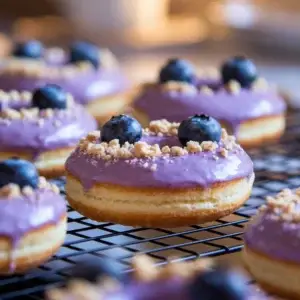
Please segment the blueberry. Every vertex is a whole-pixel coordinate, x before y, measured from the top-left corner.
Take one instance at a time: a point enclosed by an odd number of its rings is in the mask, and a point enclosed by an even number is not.
[[[159,81],[160,83],[164,83],[170,81],[176,81],[192,83],[195,77],[195,72],[193,66],[187,61],[180,59],[178,59],[174,58],[176,59],[171,59],[164,65],[160,71],[159,76]]]
[[[21,187],[27,186],[31,186],[32,188],[36,188],[38,184],[39,175],[35,166],[31,162],[24,160],[16,158],[11,158],[0,162],[0,188],[10,183],[18,184]]]
[[[13,51],[13,56],[27,58],[32,58],[36,59],[41,57],[43,53],[44,48],[42,43],[36,40],[32,40],[25,42],[16,44],[16,45]]]
[[[111,259],[107,258],[104,259],[96,257],[93,259],[83,260],[79,261],[75,267],[71,268],[70,272],[70,276],[73,278],[84,279],[91,282],[95,282],[103,276],[108,277],[119,280],[119,281],[124,282],[126,276],[122,272],[122,268]]]
[[[217,299],[228,300],[243,300],[247,299],[248,295],[247,287],[245,283],[245,279],[239,273],[235,272],[223,267],[219,267],[215,270],[212,270],[201,274],[195,278],[189,287],[190,295],[191,300],[196,300],[200,299],[207,300],[213,300]]]
[[[76,42],[71,45],[70,52],[70,63],[86,62],[84,61],[89,62],[96,68],[98,68],[100,63],[100,54],[99,49],[96,45],[86,42],[80,41],[82,42]]]
[[[102,128],[101,133],[101,138],[103,142],[108,142],[114,139],[118,139],[121,146],[126,142],[128,142],[132,144],[140,140],[142,135],[142,128],[139,122],[135,119],[129,116],[125,115],[118,115],[120,116],[115,116],[111,118],[108,122],[106,122]]]
[[[52,84],[48,84],[44,86],[37,89],[33,92],[32,101],[32,105],[33,107],[37,107],[40,109],[45,109],[49,108],[56,109],[65,109],[67,106],[67,95],[65,91],[60,87],[56,85]]]
[[[178,138],[184,147],[189,141],[195,141],[200,143],[204,141],[212,141],[219,142],[221,138],[221,127],[218,121],[211,117],[203,114],[199,115],[195,115],[181,122],[181,123],[178,129]]]
[[[257,77],[257,72],[255,64],[250,60],[243,56],[235,56],[224,63],[221,68],[223,83],[226,84],[232,80],[235,80],[239,82],[242,87],[247,88],[251,87],[252,83],[254,82]]]

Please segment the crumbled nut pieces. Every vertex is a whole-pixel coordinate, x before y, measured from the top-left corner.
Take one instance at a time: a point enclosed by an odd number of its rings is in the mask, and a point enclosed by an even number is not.
[[[162,133],[164,135],[170,136],[174,136],[177,135],[180,123],[174,122],[170,122],[165,119],[161,119],[163,120],[155,120],[150,122],[149,127],[144,130],[144,133],[146,133],[146,135],[157,135],[160,133]]]
[[[56,115],[61,116],[65,116],[69,114],[71,110],[75,107],[75,103],[72,96],[68,93],[67,104],[67,109],[63,110],[53,109],[49,109],[51,108],[41,110],[35,107],[22,108],[19,110],[7,107],[3,109],[0,113],[0,120],[5,119],[10,120],[19,119],[36,120],[39,126],[43,126],[44,122],[44,119],[51,118]],[[23,101],[27,101],[30,103],[32,95],[30,92],[22,92],[18,94],[20,100],[23,96]],[[61,125],[57,121],[54,125],[58,127]],[[0,92],[0,103],[1,101],[1,90]],[[7,95],[12,95],[8,93]]]
[[[258,78],[252,85],[252,90],[256,92],[260,92],[267,91],[269,89],[269,85],[267,81],[265,80],[267,79],[262,78]]]
[[[162,89],[166,91],[171,91],[179,93],[195,95],[198,92],[197,87],[191,84],[184,82],[172,81],[168,81],[162,85]]]
[[[209,96],[213,95],[213,93],[214,93],[212,89],[207,86],[202,86],[200,89],[200,91],[201,93]]]
[[[289,189],[285,189],[273,197],[269,195],[266,199],[266,205],[262,206],[260,209],[261,212],[268,212],[272,214],[274,218],[283,221],[287,222],[300,223],[300,208],[299,210],[300,203],[300,187],[294,191]]]
[[[215,157],[221,156],[225,158],[228,156],[230,151],[240,148],[236,141],[235,137],[228,135],[225,129],[222,129],[222,139],[220,145],[218,143],[210,141],[205,141],[201,143],[190,141],[187,143],[186,147],[178,146],[174,146],[170,147],[166,145],[160,147],[159,144],[150,144],[145,141],[139,141],[134,144],[130,144],[127,142],[121,146],[118,140],[113,140],[108,143],[104,142],[100,142],[100,131],[94,131],[89,133],[86,138],[81,139],[78,145],[78,149],[83,153],[86,153],[93,157],[107,161],[112,161],[114,162],[120,159],[130,160],[131,163],[135,159],[154,159],[158,157],[164,157],[162,158],[181,156],[191,153],[196,153],[204,151],[210,151],[214,153]],[[146,136],[153,135],[160,136],[174,136],[178,129],[179,123],[171,123],[165,120],[151,121],[149,128],[144,129],[143,134]],[[144,160],[142,166],[151,170],[155,170],[158,166],[150,164],[145,167],[145,162]]]
[[[133,258],[132,264],[133,268],[133,277],[137,280],[146,282],[150,282],[155,280],[166,279],[176,276],[176,277],[189,278],[200,272],[204,272],[212,268],[213,264],[212,260],[206,259],[202,259],[197,261],[185,262],[171,262],[164,266],[159,268],[154,265],[154,261],[150,258],[144,255],[138,255]]]
[[[232,80],[227,84],[227,88],[229,92],[235,95],[239,94],[240,90],[241,90],[241,86],[240,83],[234,80]]]

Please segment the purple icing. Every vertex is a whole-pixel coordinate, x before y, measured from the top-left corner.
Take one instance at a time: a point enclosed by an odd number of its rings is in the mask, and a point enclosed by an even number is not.
[[[250,249],[274,258],[292,262],[300,263],[300,223],[295,223],[284,221],[274,218],[274,214],[267,212],[265,212],[255,219],[254,223],[250,224],[247,229],[244,236],[245,243]],[[298,203],[295,209],[300,210],[300,206]]]
[[[36,120],[22,119],[14,119],[6,123],[0,119],[0,151],[22,151],[31,152],[34,156],[41,152],[58,148],[75,146],[80,138],[84,137],[87,133],[96,129],[97,125],[93,117],[86,112],[83,107],[76,105],[71,108],[70,114],[65,114],[65,111],[56,111],[53,117],[43,119],[44,123],[40,126]],[[57,126],[57,121],[61,125]]]
[[[214,155],[217,154],[209,151],[169,158],[161,156],[154,159],[144,158],[135,163],[135,159],[128,160],[120,159],[109,164],[105,160],[93,158],[85,154],[81,153],[78,149],[71,154],[66,163],[66,170],[80,180],[83,185],[86,189],[90,188],[95,183],[105,183],[116,184],[124,186],[142,187],[181,188],[202,187],[206,187],[216,183],[222,182],[245,177],[250,177],[253,173],[253,164],[250,158],[240,147],[230,152],[226,158],[219,155],[219,159],[215,160]],[[145,136],[142,140],[152,144],[157,143],[161,146],[166,145],[172,146],[176,145],[180,145],[177,137],[159,137]],[[154,172],[144,167],[145,162],[157,164],[157,168]]]
[[[57,224],[66,213],[66,205],[64,199],[59,195],[48,189],[36,189],[32,195],[28,196],[21,195],[17,197],[6,199],[8,198],[0,198],[0,235],[3,236],[8,237],[14,245],[28,232],[49,224]]]
[[[282,114],[286,108],[285,102],[274,91],[270,90],[266,92],[256,92],[243,89],[236,95],[230,93],[222,88],[215,91],[213,95],[207,95],[200,92],[196,94],[181,94],[177,92],[173,92],[163,91],[157,87],[145,89],[143,93],[135,100],[135,108],[147,114],[150,120],[160,119],[164,118],[170,121],[180,122],[184,119],[195,114],[204,113],[229,124],[235,133],[240,123],[246,120],[257,118],[263,116],[268,116]]]

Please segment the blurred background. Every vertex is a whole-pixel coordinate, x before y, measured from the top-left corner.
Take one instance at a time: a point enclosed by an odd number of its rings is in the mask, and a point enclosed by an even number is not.
[[[156,76],[157,69],[168,56],[180,56],[192,60],[197,66],[210,65],[218,66],[227,56],[235,54],[246,54],[253,58],[261,67],[261,72],[270,79],[280,84],[298,96],[297,86],[299,73],[300,33],[300,0],[273,1],[267,0],[85,0],[0,0],[0,22],[2,31],[15,39],[38,38],[50,45],[67,45],[71,40],[84,38],[103,46],[109,46],[119,57],[122,65],[134,81],[144,81]]]

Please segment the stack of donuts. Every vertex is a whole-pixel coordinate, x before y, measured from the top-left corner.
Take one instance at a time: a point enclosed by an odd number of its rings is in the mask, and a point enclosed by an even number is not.
[[[67,49],[46,47],[39,41],[32,40],[14,45],[11,54],[0,60],[0,274],[23,273],[49,259],[64,242],[67,221],[66,204],[57,187],[45,179],[66,175],[66,199],[71,207],[85,216],[99,222],[112,222],[132,226],[159,227],[177,227],[205,223],[229,215],[243,205],[249,198],[255,177],[252,160],[243,148],[260,147],[281,137],[285,129],[286,104],[275,87],[259,76],[255,64],[246,57],[238,56],[228,59],[217,69],[198,71],[187,61],[175,58],[168,60],[159,72],[157,82],[146,83],[132,88],[111,52],[88,42],[75,42]],[[147,257],[139,257],[134,260],[134,276],[125,281],[108,273],[96,283],[86,282],[87,274],[94,274],[90,267],[84,277],[63,289],[50,290],[46,297],[51,300],[85,299],[120,300],[149,300],[169,298],[174,300],[219,299],[229,300],[266,299],[264,293],[256,293],[246,286],[240,275],[224,266],[214,266],[206,261],[180,264],[172,263],[161,269],[154,267]],[[300,192],[286,190],[273,198],[269,198],[256,219],[246,230],[244,257],[248,270],[266,290],[300,300],[298,239]],[[129,105],[132,115],[122,114]],[[102,271],[102,265],[97,268],[97,278]]]

